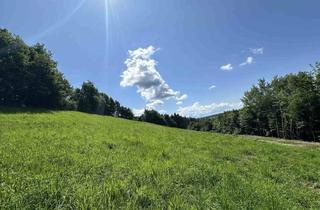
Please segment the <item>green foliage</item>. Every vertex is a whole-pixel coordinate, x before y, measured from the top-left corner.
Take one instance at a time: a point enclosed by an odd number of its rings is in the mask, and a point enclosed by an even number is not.
[[[134,116],[131,110],[128,108],[121,106],[119,108],[119,117],[126,119],[133,119],[134,117]]]
[[[144,114],[139,118],[143,121],[157,124],[162,125],[166,125],[166,122],[164,118],[161,114],[154,110],[147,110],[147,108],[144,112]]]
[[[28,77],[27,82],[28,90],[24,105],[29,106],[35,107],[52,108],[62,108],[66,106],[66,101],[69,96],[71,92],[71,88],[68,81],[64,77],[62,73],[57,70],[57,64],[54,60],[53,62],[51,53],[47,51],[44,47],[44,45],[37,44],[30,48],[30,55],[28,69]]]
[[[134,117],[132,111],[128,108],[121,106],[119,102],[114,100],[105,94],[99,92],[92,82],[88,81],[83,83],[81,89],[73,89],[63,75],[57,68],[57,62],[52,59],[52,54],[43,45],[39,44],[30,47],[25,44],[19,37],[12,34],[4,29],[0,29],[0,106],[33,107],[72,110],[78,110],[83,112],[104,115],[110,115],[130,119]]]
[[[264,80],[259,80],[258,85],[253,87],[245,93],[242,100],[243,104],[243,108],[238,111],[227,112],[193,122],[189,125],[189,129],[209,131],[212,130],[218,132],[232,134],[236,134],[240,133],[245,134],[276,137],[290,139],[301,139],[311,141],[320,141],[320,92],[319,86],[320,64],[316,63],[312,72],[300,72],[296,74],[291,74],[281,77],[276,77],[269,83]],[[209,124],[212,124],[211,129]]]
[[[274,139],[226,135],[169,128],[146,123],[75,112],[36,110],[0,109],[0,209],[320,209],[320,155],[320,147],[315,144],[290,141],[278,141]]]
[[[181,116],[179,114],[173,113],[175,114],[171,115],[171,119],[175,122],[178,128],[187,129],[190,122],[194,120],[194,119]]]
[[[146,109],[142,115],[139,118],[140,121],[143,121],[156,124],[161,125],[172,127],[187,129],[189,125],[194,119],[185,117],[183,117],[175,113],[172,115],[165,114],[161,114],[158,112],[154,110],[148,110]]]
[[[163,117],[165,121],[167,126],[172,127],[177,127],[177,123],[171,118],[173,117],[167,114],[164,114]]]
[[[101,107],[100,107],[103,102],[104,98],[100,97],[98,89],[96,88],[95,87],[93,83],[89,81],[85,82],[84,82],[79,92],[78,99],[78,110],[82,112],[90,113],[94,113],[98,114],[100,112],[101,114]],[[104,113],[104,108],[103,111]]]
[[[69,83],[57,69],[57,64],[52,59],[51,53],[46,50],[43,45],[37,44],[35,46],[29,47],[18,37],[10,33],[4,29],[0,29],[0,105],[13,106],[26,106],[50,108],[62,108],[66,104],[66,100],[70,93],[71,89]]]
[[[106,103],[106,105],[104,111],[104,115],[113,116],[116,112],[116,107],[117,109],[115,101],[110,97],[104,93],[100,93],[101,95],[104,99]]]
[[[114,116],[126,119],[133,119],[134,117],[133,113],[132,112],[129,108],[122,106],[121,106],[119,102],[114,100],[106,94],[104,93],[99,92],[92,82],[88,81],[84,82],[81,88],[75,91],[75,101],[77,101],[77,110],[82,111],[80,112],[92,113],[101,115],[105,115]]]

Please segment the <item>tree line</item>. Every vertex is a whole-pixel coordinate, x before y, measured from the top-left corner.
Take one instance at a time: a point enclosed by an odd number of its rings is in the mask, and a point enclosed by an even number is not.
[[[200,119],[194,122],[190,123],[189,128],[194,130],[211,131],[232,134],[244,134],[264,136],[292,139],[300,139],[310,141],[320,141],[320,63],[316,63],[310,71],[299,72],[295,74],[289,74],[282,77],[275,77],[270,83],[263,79],[259,80],[258,84],[254,86],[248,91],[244,95],[242,99],[243,105],[243,109],[225,112],[206,119]]]
[[[118,101],[97,89],[91,81],[85,81],[80,88],[73,88],[65,77],[57,68],[57,62],[53,60],[51,52],[46,49],[44,45],[38,44],[31,46],[26,45],[20,37],[15,35],[4,29],[0,29],[0,106],[15,107],[25,107],[42,108],[62,110],[74,110],[94,114],[113,116],[128,119],[133,119],[163,125],[173,127],[184,128],[188,128],[189,119],[176,114],[172,115],[161,115],[157,112],[153,110],[145,110],[144,114],[139,117],[135,117],[131,109],[121,105]]]
[[[37,44],[33,46],[27,46],[20,37],[14,35],[5,29],[0,29],[0,106],[28,107],[54,109],[67,110],[77,110],[82,112],[105,115],[115,116],[128,119],[133,119],[133,113],[128,107],[121,106],[119,102],[110,97],[106,94],[98,91],[92,82],[88,81],[84,82],[80,88],[73,88],[61,72],[57,69],[57,62],[52,59],[52,54],[41,44]]]
[[[293,139],[301,139],[311,141],[320,141],[320,62],[313,65],[311,71],[301,72],[280,77],[275,77],[270,83],[262,79],[248,91],[242,97],[243,108],[239,110],[228,111],[208,118],[196,119],[181,116],[177,114],[161,114],[154,110],[147,110],[139,117],[135,117],[130,109],[122,105],[111,97],[97,89],[91,81],[85,81],[80,88],[73,88],[57,67],[57,62],[53,60],[51,52],[46,49],[44,45],[38,44],[31,46],[26,45],[21,38],[4,29],[0,29],[0,106],[29,107],[65,110],[75,110],[88,113],[112,116],[148,122],[165,126],[202,131],[209,131],[232,134],[244,134],[266,136]]]
[[[146,109],[142,115],[137,119],[141,121],[142,121],[156,124],[170,127],[174,127],[183,129],[187,129],[189,125],[192,121],[195,121],[195,119],[181,116],[180,115],[175,113],[171,115],[165,114],[161,114],[155,110],[148,110]]]

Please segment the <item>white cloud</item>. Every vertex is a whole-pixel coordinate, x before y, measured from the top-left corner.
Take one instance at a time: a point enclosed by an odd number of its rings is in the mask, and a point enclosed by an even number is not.
[[[247,57],[246,61],[240,64],[240,66],[242,66],[249,65],[253,63],[253,57]]]
[[[163,103],[164,100],[167,100],[172,98],[178,101],[186,99],[187,95],[181,95],[179,91],[175,91],[169,87],[169,86],[161,76],[156,67],[157,63],[155,59],[151,59],[151,56],[158,50],[152,46],[145,48],[139,48],[132,51],[128,51],[129,55],[125,62],[126,68],[123,72],[121,76],[122,79],[120,83],[121,87],[129,87],[134,86],[137,88],[137,92],[148,102],[147,107],[150,106],[154,107]]]
[[[167,114],[167,111],[165,110],[159,110],[158,112],[161,114]]]
[[[146,108],[149,109],[155,109],[155,107],[159,105],[163,105],[165,103],[161,100],[155,100],[151,102],[146,105]]]
[[[138,109],[132,109],[132,111],[134,115],[134,116],[139,117],[144,114],[144,111],[147,110],[152,110],[152,108],[150,108],[146,107],[148,108]],[[159,110],[158,112],[161,114],[165,114],[168,112],[165,110]]]
[[[207,89],[211,90],[217,87],[214,85],[212,85]]]
[[[143,114],[145,109],[132,109],[132,111],[134,115],[134,116],[138,117],[142,115]]]
[[[256,55],[260,55],[264,54],[264,48],[252,48],[251,47],[250,52]]]
[[[182,105],[184,103],[182,101],[178,101],[177,103],[176,101],[176,105]]]
[[[238,109],[242,107],[242,103],[214,103],[206,105],[202,105],[198,102],[197,102],[190,106],[182,107],[181,106],[178,110],[178,113],[183,116],[192,117],[202,117],[211,115],[219,113],[225,111],[234,109]]]
[[[187,94],[183,94],[182,96],[178,97],[176,97],[176,100],[180,101],[185,100],[189,97],[188,96]]]
[[[233,68],[232,64],[227,64],[222,66],[221,65],[220,69],[226,71],[231,71]]]

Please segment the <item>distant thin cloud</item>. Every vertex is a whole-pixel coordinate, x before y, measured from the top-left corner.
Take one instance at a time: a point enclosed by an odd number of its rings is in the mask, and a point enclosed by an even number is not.
[[[242,107],[242,103],[241,102],[237,103],[230,103],[224,102],[220,103],[202,104],[198,103],[200,102],[195,102],[193,105],[184,107],[180,107],[178,110],[178,114],[188,117],[202,117],[211,115],[234,109],[238,109]]]
[[[227,64],[220,67],[220,69],[224,71],[231,71],[233,68],[232,64]]]
[[[211,90],[217,87],[215,86],[217,85],[213,85],[211,86],[207,89]]]
[[[250,48],[250,52],[254,54],[255,55],[260,55],[264,54],[264,48]]]
[[[244,66],[249,65],[253,63],[253,57],[247,57],[246,61],[240,64],[240,66]]]
[[[178,97],[176,97],[176,100],[180,101],[185,100],[189,97],[188,96],[187,94],[183,94],[182,96]]]

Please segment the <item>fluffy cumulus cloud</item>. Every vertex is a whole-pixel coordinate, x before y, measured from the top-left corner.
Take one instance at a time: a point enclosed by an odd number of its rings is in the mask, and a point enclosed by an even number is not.
[[[164,100],[167,100],[172,98],[178,101],[186,100],[187,95],[181,95],[179,91],[175,91],[172,89],[170,87],[161,76],[157,69],[157,61],[150,57],[158,50],[154,47],[150,46],[146,48],[139,48],[132,51],[128,51],[129,53],[128,57],[125,62],[126,68],[123,72],[121,76],[122,79],[120,83],[121,87],[129,87],[134,86],[137,88],[137,92],[147,101],[147,108],[153,108],[159,105],[163,104]]]
[[[251,47],[250,52],[256,55],[262,55],[264,52],[264,48],[252,48]]]
[[[215,86],[217,85],[212,85],[207,89],[211,90],[217,87]]]
[[[220,67],[220,69],[224,71],[231,71],[233,68],[232,64],[227,64]]]
[[[224,111],[235,109],[238,109],[242,107],[242,103],[214,103],[206,105],[203,105],[198,102],[197,102],[190,106],[182,107],[181,106],[178,110],[178,113],[183,116],[192,117],[202,117],[211,115],[223,112]]]
[[[240,66],[244,66],[249,65],[253,63],[253,57],[247,57],[246,61],[240,64]]]

